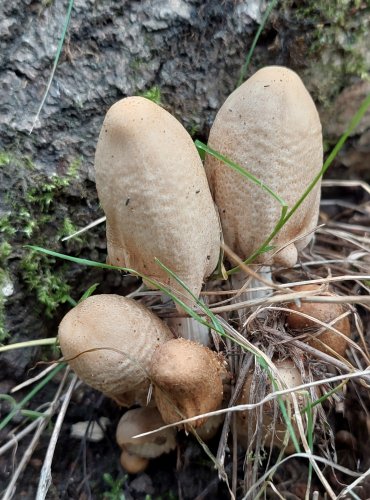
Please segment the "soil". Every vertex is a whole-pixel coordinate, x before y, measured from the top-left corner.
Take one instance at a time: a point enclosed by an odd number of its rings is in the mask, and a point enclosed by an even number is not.
[[[128,294],[139,286],[136,279],[116,272],[79,266],[31,252],[25,245],[36,245],[104,263],[106,255],[105,228],[103,223],[78,238],[62,242],[61,238],[103,216],[95,191],[93,161],[95,145],[104,114],[111,104],[124,96],[159,91],[162,105],[182,122],[194,138],[206,141],[216,112],[236,83],[263,15],[264,3],[259,1],[210,0],[80,1],[75,3],[58,65],[46,100],[37,121],[35,117],[50,76],[67,9],[66,1],[18,0],[0,3],[0,78],[3,95],[0,108],[0,344],[55,337],[60,320],[69,309],[68,294],[76,301],[93,283],[99,283],[98,292]],[[64,421],[53,460],[51,484],[47,499],[199,499],[230,498],[226,485],[218,479],[217,471],[194,438],[180,434],[176,451],[151,462],[145,473],[128,476],[119,465],[119,452],[113,435],[122,410],[116,404],[82,384],[74,393]],[[323,121],[325,144],[330,151],[370,88],[364,76],[370,72],[370,50],[363,32],[370,23],[370,8],[366,2],[333,1],[333,12],[324,11],[312,1],[284,2],[274,10],[263,31],[245,78],[265,64],[285,64],[298,72],[315,99]],[[329,422],[335,438],[338,462],[354,471],[364,472],[369,466],[369,392],[352,382],[330,414]],[[0,354],[0,418],[5,418],[12,406],[1,395],[10,393],[11,388],[38,373],[59,354],[50,348],[26,348]],[[322,221],[369,226],[369,196],[359,187],[336,187],[323,190]],[[337,158],[327,178],[370,181],[370,115],[369,111]],[[34,499],[45,454],[57,414],[43,433],[26,469],[18,481],[14,498]],[[306,461],[296,458],[279,467],[273,481],[285,498],[304,498],[308,471]],[[33,434],[0,457],[0,492],[4,491]],[[102,440],[96,443],[71,437],[71,424],[98,421],[101,416],[109,419]],[[32,401],[28,408],[34,410],[53,399],[62,376],[60,372]],[[335,493],[355,478],[324,468]],[[25,417],[18,413],[0,435],[0,446],[25,423]],[[360,306],[356,309],[364,326],[363,335],[369,341],[369,310]],[[331,250],[344,256],[337,244],[332,248],[323,235],[312,253]],[[370,498],[370,485],[363,481],[355,491],[360,498]],[[238,479],[243,477],[244,451],[238,450],[237,461]],[[232,445],[226,449],[225,471],[231,475]],[[12,394],[17,402],[28,394],[30,387]],[[324,490],[315,477],[312,487],[324,499]],[[216,454],[219,435],[208,446]],[[352,320],[354,339],[360,338]],[[266,458],[262,456],[260,471],[264,470]],[[270,488],[267,498],[278,498]],[[333,206],[324,200],[338,200]],[[238,482],[238,499],[242,489]]]

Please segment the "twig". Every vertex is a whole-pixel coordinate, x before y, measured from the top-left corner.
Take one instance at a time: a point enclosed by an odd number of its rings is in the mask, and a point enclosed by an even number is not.
[[[2,498],[2,500],[11,500],[15,492],[18,479],[19,478],[31,457],[35,449],[44,430],[48,424],[51,417],[54,413],[58,405],[58,401],[61,393],[63,389],[67,376],[68,370],[66,371],[56,393],[56,394],[50,406],[50,414],[40,422],[36,431],[16,470],[14,472],[10,482],[8,485]]]
[[[36,500],[44,500],[46,496],[51,483],[51,466],[55,449],[60,432],[71,397],[77,381],[77,376],[74,375],[65,394],[63,403],[57,418],[49,444],[41,472],[36,498]],[[70,372],[68,368],[66,373]]]
[[[59,364],[57,363],[53,363],[38,374],[35,377],[28,379],[20,384],[16,386],[11,389],[10,393],[14,393],[26,387],[39,380],[49,373],[51,371]]]
[[[77,231],[72,234],[62,238],[61,241],[63,242],[73,238],[83,233],[88,231],[90,229],[106,221],[106,216],[103,216]]]

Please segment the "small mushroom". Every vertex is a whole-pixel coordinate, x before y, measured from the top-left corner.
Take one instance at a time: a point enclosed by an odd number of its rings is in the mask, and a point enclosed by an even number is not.
[[[350,338],[351,334],[350,322],[348,316],[343,317],[337,320],[336,319],[344,313],[345,309],[342,304],[332,303],[294,302],[286,305],[292,312],[287,314],[286,323],[290,330],[297,334],[307,333],[307,344],[327,354],[333,355],[333,351],[344,357],[348,343],[345,337]],[[292,290],[299,292],[306,291],[319,291],[321,286],[314,284],[309,284],[292,287]],[[315,318],[323,323],[333,323],[330,325],[344,335],[340,335],[329,329],[325,329],[318,335],[315,334],[324,327],[315,322]],[[327,292],[320,292],[320,295],[329,296],[337,296],[328,290]],[[312,320],[295,313],[298,312],[303,313],[313,318]]]
[[[313,101],[298,75],[285,67],[273,66],[263,68],[257,72],[229,96],[219,111],[210,132],[208,146],[237,163],[263,182],[284,199],[291,209],[321,169],[323,154],[321,126],[319,116]],[[251,256],[271,234],[280,217],[281,207],[273,197],[222,162],[208,154],[205,162],[206,172],[214,198],[219,210],[225,242],[240,257],[245,259]],[[318,183],[303,203],[272,241],[273,246],[285,247],[273,256],[271,251],[261,254],[254,262],[269,265],[278,264],[291,267],[297,262],[297,251],[305,247],[313,235],[302,236],[316,227],[319,211],[320,187]],[[293,243],[289,243],[293,238],[303,237]]]
[[[181,338],[170,341],[156,349],[151,361],[149,372],[154,388],[155,401],[164,421],[168,423],[174,423],[184,418],[188,418],[219,409],[223,398],[223,381],[226,376],[226,370],[223,361],[212,351],[201,344]],[[207,419],[198,419],[191,424],[194,428],[202,425]]]
[[[59,327],[59,341],[63,355],[75,372],[84,382],[114,399],[121,405],[130,406],[136,403],[145,404],[150,383],[147,374],[147,369],[156,347],[173,338],[169,329],[161,320],[139,303],[131,299],[112,294],[108,295],[103,294],[89,297],[66,314]]]
[[[108,111],[101,130],[95,156],[96,184],[100,201],[107,218],[108,261],[111,265],[128,267],[164,284],[177,292],[179,297],[188,304],[194,305],[194,301],[186,290],[155,262],[155,257],[185,282],[195,296],[199,296],[203,280],[210,275],[217,265],[220,243],[220,231],[218,219],[201,160],[190,136],[183,127],[171,114],[144,97],[129,97],[116,102]]]
[[[128,410],[121,418],[118,425],[116,433],[116,438],[118,445],[122,448],[121,461],[122,466],[130,473],[137,473],[143,471],[149,463],[149,459],[156,458],[165,453],[167,453],[176,447],[176,431],[172,428],[165,429],[151,435],[135,438],[133,436],[155,430],[165,425],[159,412],[156,408],[145,407]]]
[[[262,416],[258,420],[258,414],[261,410],[261,407],[236,413],[237,431],[239,443],[246,449],[249,449],[250,443],[249,438],[255,439],[255,431],[262,428],[262,445],[282,447],[287,430],[286,424],[276,401],[269,401],[263,405],[262,412]],[[281,380],[286,388],[291,388],[302,384],[302,379],[300,373],[291,359],[274,361]],[[251,392],[253,380],[253,373],[251,372],[247,377],[242,389],[238,404],[248,404],[257,402]],[[293,410],[292,397],[288,394],[283,396],[283,400],[285,404],[289,403],[292,410],[290,418],[296,437],[299,437],[297,425]],[[290,438],[288,444],[285,449],[285,453],[293,453],[295,449]],[[297,396],[299,406],[303,408],[304,402],[302,396],[298,395]],[[266,393],[272,392],[272,384],[267,380]]]

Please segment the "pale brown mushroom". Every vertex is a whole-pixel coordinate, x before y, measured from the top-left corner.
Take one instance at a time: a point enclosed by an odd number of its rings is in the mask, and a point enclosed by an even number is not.
[[[164,421],[168,423],[174,423],[184,418],[188,418],[219,409],[223,398],[223,381],[226,376],[226,370],[223,361],[210,349],[195,342],[180,338],[167,342],[156,350],[152,358],[149,371],[150,377],[154,385],[155,401]],[[204,418],[191,423],[192,427],[197,427],[206,422]]]
[[[90,296],[66,314],[59,327],[59,341],[63,355],[75,372],[84,382],[114,399],[121,405],[130,406],[135,403],[145,404],[150,383],[147,374],[147,369],[156,347],[173,338],[171,332],[163,322],[141,304],[131,299],[115,295],[103,295]]]
[[[220,243],[220,230],[217,216],[202,163],[191,138],[182,125],[167,111],[147,99],[140,97],[129,97],[114,104],[108,111],[101,130],[95,156],[96,182],[99,198],[107,218],[108,259],[110,264],[117,266],[126,266],[162,283],[174,290],[184,302],[194,306],[194,301],[185,289],[155,262],[155,257],[185,282],[195,296],[199,296],[204,278],[208,277],[217,265]]]
[[[295,334],[300,335],[306,333],[307,338],[303,340],[313,347],[327,354],[333,355],[333,351],[344,357],[348,343],[346,337],[350,338],[351,334],[350,322],[347,315],[337,320],[345,311],[344,305],[337,303],[325,303],[303,302],[288,303],[287,306],[292,312],[287,315],[286,320],[286,324]],[[299,292],[306,291],[320,291],[320,285],[312,284],[298,286],[292,287],[292,290]],[[330,329],[326,329],[316,322],[315,318],[323,323],[333,323],[330,325],[343,335],[338,334]],[[320,292],[320,295],[335,297],[334,293],[328,291],[326,292]],[[307,318],[295,313],[300,312],[312,317],[313,319]],[[322,333],[318,334],[316,333],[323,329]]]
[[[266,446],[273,446],[282,447],[287,431],[287,426],[277,402],[269,401],[263,405],[262,412],[262,418],[258,420],[258,414],[261,410],[261,407],[236,413],[238,441],[245,449],[249,449],[251,443],[249,439],[255,439],[257,432],[262,429],[262,444]],[[291,359],[279,360],[274,362],[284,387],[282,388],[291,388],[302,384],[302,379],[300,373]],[[251,392],[253,379],[252,371],[247,377],[237,404],[248,404],[257,402],[254,396]],[[296,436],[299,440],[298,428],[293,409],[293,404],[291,394],[282,396],[285,406],[290,405],[290,420]],[[293,453],[295,449],[290,437],[288,443],[285,449],[285,453]],[[304,407],[304,398],[300,395],[296,395],[301,409]],[[271,381],[268,381],[266,394],[273,391]]]
[[[165,429],[150,435],[136,438],[134,436],[155,430],[165,425],[161,416],[157,408],[151,408],[146,407],[129,410],[120,418],[116,433],[116,438],[118,445],[122,448],[121,461],[122,466],[130,473],[135,473],[140,472],[145,469],[148,464],[150,459],[156,458],[165,453],[167,453],[176,447],[176,431],[172,428]]]
[[[322,167],[323,150],[320,119],[313,101],[298,75],[285,67],[271,66],[259,70],[229,96],[219,111],[210,132],[208,145],[215,150],[237,163],[251,173],[284,199],[291,209]],[[274,198],[225,164],[208,154],[205,163],[208,180],[219,210],[225,242],[242,260],[250,257],[261,245],[272,232],[281,215],[281,206]],[[270,265],[275,264],[293,266],[297,259],[297,251],[305,247],[312,238],[312,233],[303,237],[316,226],[319,212],[320,184],[317,184],[300,207],[271,243],[278,247],[287,245],[273,256],[271,251],[260,255],[254,262]],[[288,244],[292,239],[302,236],[299,240]]]

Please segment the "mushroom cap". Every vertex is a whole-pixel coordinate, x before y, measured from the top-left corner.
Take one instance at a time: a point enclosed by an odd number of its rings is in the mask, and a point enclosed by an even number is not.
[[[149,460],[147,458],[141,457],[128,451],[123,449],[120,456],[120,462],[122,467],[130,474],[137,474],[145,470],[149,464]]]
[[[129,410],[122,416],[119,422],[116,433],[116,439],[119,446],[132,454],[146,458],[155,458],[176,448],[176,432],[174,428],[168,428],[154,434],[133,439],[133,436],[160,428],[165,424],[157,408],[143,407]]]
[[[281,447],[283,443],[287,430],[286,424],[276,401],[269,401],[263,405],[262,412],[262,441],[264,445]],[[251,426],[250,435],[253,436],[258,421],[257,416],[260,409],[257,407],[256,409],[248,410],[236,413],[236,423],[238,438],[241,445],[247,450],[249,446],[249,425]],[[280,378],[284,385],[288,388],[294,387],[302,384],[301,374],[291,359],[276,360],[274,363],[279,373]],[[256,402],[251,394],[253,378],[253,372],[250,372],[243,386],[242,391],[237,404],[247,404]],[[286,405],[290,401],[291,413],[291,422],[297,438],[299,438],[298,429],[293,410],[292,397],[288,394],[282,397]],[[284,453],[293,453],[295,449],[291,439],[290,439]],[[303,408],[304,404],[304,400],[302,396],[296,394],[299,406]],[[272,391],[272,386],[269,380],[267,384],[266,394]],[[275,403],[276,405],[276,414],[275,411]]]
[[[286,322],[287,326],[296,333],[300,334],[304,333],[305,328],[309,330],[308,335],[312,333],[313,337],[304,341],[311,346],[327,354],[332,355],[331,349],[344,358],[348,343],[345,338],[328,329],[323,331],[320,335],[316,336],[314,330],[318,331],[323,327],[314,321],[294,313],[295,311],[303,313],[325,323],[330,323],[346,311],[342,304],[334,303],[318,303],[302,302],[299,304],[294,302],[286,305],[292,312],[287,315]],[[351,337],[351,330],[349,318],[347,316],[335,322],[332,326],[344,335],[349,338]],[[292,287],[292,290],[299,292],[304,291],[319,291],[320,286],[315,284],[311,284]],[[320,295],[324,295],[335,296],[335,294],[330,292],[321,292]],[[331,348],[326,350],[325,346]]]
[[[220,229],[217,215],[201,160],[190,136],[185,129],[172,115],[156,104],[142,97],[129,97],[119,101],[110,108],[105,118],[100,134],[95,155],[96,185],[100,201],[107,218],[108,261],[112,265],[129,267],[178,291],[179,296],[189,303],[194,303],[188,293],[155,262],[156,257],[185,282],[195,295],[199,296],[203,280],[210,275],[217,265],[220,245]]]
[[[323,151],[320,119],[314,103],[298,75],[285,67],[271,66],[259,70],[229,96],[219,111],[210,132],[208,145],[246,169],[284,199],[289,207],[293,206],[322,167]],[[281,206],[273,197],[237,172],[211,155],[207,155],[205,165],[207,176],[220,215],[224,238],[227,245],[243,259],[248,258],[266,239],[272,232],[281,215]],[[272,245],[281,246],[314,228],[318,219],[320,195],[320,186],[318,183],[300,207],[273,240]],[[297,251],[305,247],[312,238],[312,234],[285,247],[273,257],[269,251],[256,258],[256,262],[271,265],[275,263],[290,266],[296,263]]]
[[[182,338],[178,338],[170,341],[158,348],[153,355],[149,371],[150,377],[154,385],[155,401],[165,423],[176,423],[182,418],[188,418],[220,408],[223,397],[223,381],[226,371],[223,363],[214,352],[202,345]],[[207,419],[199,419],[191,423],[194,428],[203,424]]]
[[[112,294],[93,295],[83,301],[65,315],[59,327],[59,341],[63,355],[77,375],[87,384],[113,398],[120,404],[130,406],[136,402],[145,404],[146,396],[148,392],[149,382],[146,371],[156,347],[173,338],[171,332],[163,322],[141,304],[131,299]],[[90,352],[84,352],[98,348]]]

